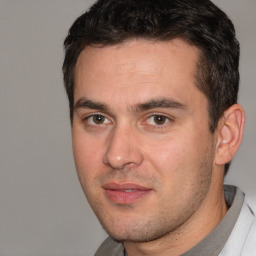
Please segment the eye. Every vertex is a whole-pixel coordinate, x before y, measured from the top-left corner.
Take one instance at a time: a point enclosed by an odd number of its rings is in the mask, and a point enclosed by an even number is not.
[[[111,123],[111,121],[109,119],[102,115],[98,114],[93,114],[95,115],[92,115],[87,118],[86,118],[89,124],[94,125],[103,125]]]
[[[170,118],[167,117],[162,115],[153,115],[147,118],[147,123],[150,125],[155,125],[160,126],[165,124],[170,121]]]

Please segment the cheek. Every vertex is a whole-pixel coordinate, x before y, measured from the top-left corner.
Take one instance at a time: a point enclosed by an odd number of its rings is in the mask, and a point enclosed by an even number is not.
[[[74,133],[73,134],[73,151],[75,163],[77,171],[80,181],[83,185],[87,182],[92,182],[95,178],[99,169],[100,169],[99,166],[102,166],[102,155],[101,146],[97,140],[90,139],[85,136],[80,136]]]
[[[200,172],[201,167],[201,162],[202,158],[205,154],[206,149],[205,147],[205,143],[197,143],[197,138],[190,133],[189,136],[181,135],[171,136],[161,141],[157,141],[153,144],[149,144],[146,150],[146,154],[150,167],[158,173],[159,177],[162,181],[163,186],[167,192],[165,193],[179,193],[176,191],[185,190],[191,187],[196,181]]]
[[[165,138],[167,139],[157,141],[156,140],[154,144],[149,144],[146,150],[147,159],[149,159],[149,162],[154,165],[155,169],[161,172],[159,173],[164,172],[165,176],[168,173],[174,173],[178,171],[181,167],[184,161],[189,159],[188,148],[186,147],[186,143],[181,139],[177,140],[174,138]]]

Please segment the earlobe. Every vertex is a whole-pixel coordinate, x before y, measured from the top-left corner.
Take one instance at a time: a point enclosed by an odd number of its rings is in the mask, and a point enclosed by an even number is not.
[[[240,145],[242,140],[243,132],[245,121],[245,114],[242,106],[238,104],[234,104],[224,112],[223,116],[219,122],[218,131],[218,135],[217,133],[218,138],[216,147],[215,164],[220,165],[224,165],[232,160]]]

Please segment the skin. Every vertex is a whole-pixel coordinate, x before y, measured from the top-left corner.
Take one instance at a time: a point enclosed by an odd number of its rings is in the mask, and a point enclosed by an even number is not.
[[[199,55],[199,50],[178,38],[168,42],[155,42],[139,40],[132,40],[116,46],[96,47],[87,47],[80,55],[76,64],[74,98],[75,106],[72,131],[74,156],[79,179],[85,194],[93,210],[108,233],[116,239],[123,241],[128,255],[180,255],[191,248],[215,228],[227,211],[223,191],[223,174],[225,161],[219,157],[218,152],[222,140],[219,130],[211,134],[209,126],[208,101],[195,85],[196,68]],[[147,191],[135,200],[122,200],[117,202],[106,193],[106,184],[113,184],[123,185],[130,184],[143,187]]]

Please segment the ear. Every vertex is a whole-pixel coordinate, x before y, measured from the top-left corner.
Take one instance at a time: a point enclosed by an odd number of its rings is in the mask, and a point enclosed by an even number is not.
[[[217,131],[217,139],[215,159],[215,165],[224,165],[232,160],[240,145],[242,140],[243,132],[245,121],[245,114],[242,106],[238,104],[234,104],[224,112],[223,117],[220,119]]]

